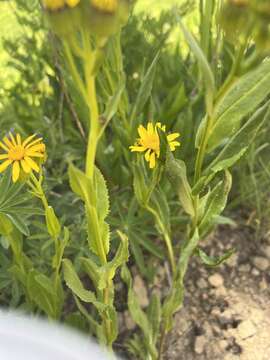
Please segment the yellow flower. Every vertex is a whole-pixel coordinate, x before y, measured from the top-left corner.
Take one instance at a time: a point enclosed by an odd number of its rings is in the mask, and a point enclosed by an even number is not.
[[[62,9],[66,6],[72,8],[78,5],[80,1],[81,0],[43,0],[44,7],[49,10],[54,11],[56,11]]]
[[[134,146],[130,146],[130,150],[133,152],[145,152],[145,158],[148,163],[149,161],[149,167],[152,169],[156,166],[156,158],[159,158],[160,154],[160,141],[157,129],[160,129],[165,132],[166,131],[166,127],[160,123],[156,123],[154,126],[151,122],[147,124],[147,128],[141,125],[139,126],[138,131],[140,138],[136,142]],[[174,133],[167,135],[168,144],[169,144],[171,151],[175,151],[176,147],[181,145],[178,141],[174,141],[181,135],[178,133]]]
[[[0,161],[5,161],[0,164],[0,173],[4,171],[12,164],[12,179],[15,183],[19,178],[21,172],[28,174],[33,170],[39,173],[40,169],[40,161],[38,165],[32,158],[37,158],[43,160],[45,159],[45,145],[42,141],[42,137],[34,138],[37,136],[35,134],[29,137],[22,141],[20,134],[16,134],[16,138],[10,131],[9,136],[4,137],[3,142],[0,141],[0,148],[6,152],[4,153],[0,153]]]
[[[118,6],[118,4],[119,0],[89,0],[91,1],[91,5],[98,10],[105,12],[112,13],[113,13],[117,10]]]

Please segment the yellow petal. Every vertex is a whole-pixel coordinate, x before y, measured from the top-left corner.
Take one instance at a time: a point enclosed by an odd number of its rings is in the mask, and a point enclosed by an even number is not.
[[[30,151],[39,152],[45,152],[46,146],[45,148],[45,144],[41,143],[40,144],[36,144],[32,146],[27,146],[26,149]]]
[[[1,142],[0,143],[0,147],[4,150],[8,152],[9,150],[9,148]]]
[[[19,133],[17,133],[16,137],[18,145],[21,145],[22,144],[21,137]]]
[[[13,132],[9,132],[9,134],[11,141],[13,145],[13,146],[17,146],[16,140],[15,139],[12,133]]]
[[[4,171],[12,162],[12,160],[6,160],[5,162],[0,165],[0,173]]]
[[[150,155],[151,149],[148,149],[145,155],[145,158],[148,163],[150,160]]]
[[[149,165],[152,170],[154,168],[156,164],[155,154],[153,151],[152,154],[150,156],[150,164]]]
[[[31,168],[27,162],[23,159],[23,160],[20,161],[23,171],[28,174],[29,173],[31,172]]]
[[[145,138],[143,137],[147,136],[147,130],[143,127],[145,126],[140,125],[138,128],[138,132],[141,138]]]
[[[30,143],[25,146],[26,149],[33,147],[33,145],[34,145],[42,141],[42,138],[39,138]]]
[[[22,145],[24,148],[30,141],[31,143],[31,141],[35,136],[36,138],[36,134],[34,134],[25,139]]]
[[[41,171],[40,170],[39,166],[29,157],[27,155],[24,160],[25,160],[28,165],[34,170],[37,172]]]
[[[12,171],[12,179],[14,183],[19,179],[20,172],[20,168],[19,161],[15,161],[13,164]]]
[[[180,136],[180,134],[178,133],[171,133],[173,134],[169,134],[167,137],[167,138],[169,142],[174,140]]]
[[[8,147],[9,149],[14,148],[14,146],[11,142],[6,136],[3,140]]]
[[[37,152],[33,151],[27,149],[25,152],[25,156],[33,157],[37,157],[42,158],[44,157],[44,153]]]
[[[180,146],[180,143],[177,141],[172,141],[174,142],[169,142],[169,144],[171,151],[175,151],[175,148],[178,146]]]
[[[0,160],[7,159],[8,158],[8,154],[0,154]]]
[[[145,147],[139,146],[131,146],[128,148],[132,151],[130,152],[143,152],[147,149]]]

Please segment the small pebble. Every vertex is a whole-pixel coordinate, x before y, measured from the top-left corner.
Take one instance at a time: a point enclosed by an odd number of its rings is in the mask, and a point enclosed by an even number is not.
[[[212,275],[211,275],[208,280],[211,285],[216,288],[217,288],[223,285],[224,284],[224,280],[222,276],[220,274],[216,273]]]
[[[254,257],[253,262],[253,263],[258,270],[263,271],[267,270],[269,266],[269,262],[267,258],[256,256],[258,257]]]
[[[201,335],[201,336],[196,337],[195,341],[194,350],[196,354],[202,354],[204,352],[205,346],[207,342],[207,340],[205,336]]]

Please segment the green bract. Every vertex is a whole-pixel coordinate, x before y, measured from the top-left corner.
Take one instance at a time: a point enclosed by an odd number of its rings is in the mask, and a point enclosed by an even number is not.
[[[111,12],[105,11],[98,9],[93,5],[91,4],[91,0],[83,0],[82,5],[83,25],[94,35],[98,37],[106,38],[120,30],[121,27],[127,22],[129,13],[130,5],[129,0],[119,0],[116,10]]]

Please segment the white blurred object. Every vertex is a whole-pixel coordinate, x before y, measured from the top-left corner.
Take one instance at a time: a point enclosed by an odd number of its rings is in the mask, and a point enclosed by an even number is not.
[[[91,360],[108,360],[109,358],[103,350],[96,344],[92,342],[87,338],[71,330],[55,324],[51,324],[45,321],[34,319],[14,313],[5,313],[0,310],[0,359],[11,360]]]

